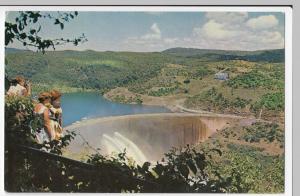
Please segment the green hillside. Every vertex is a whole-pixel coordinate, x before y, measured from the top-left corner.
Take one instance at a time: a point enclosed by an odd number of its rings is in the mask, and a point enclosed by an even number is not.
[[[35,83],[53,85],[66,85],[72,87],[94,89],[112,88],[116,86],[125,85],[131,82],[146,80],[156,75],[165,64],[167,62],[172,62],[172,58],[167,55],[163,55],[159,53],[144,53],[116,52],[105,52],[85,51],[81,52],[75,51],[67,51],[47,52],[45,55],[38,53],[27,51],[22,51],[20,52],[8,52],[6,56],[8,63],[6,67],[6,71],[10,77],[21,74]]]
[[[119,102],[130,103],[136,100],[140,103],[149,98],[151,102],[156,96],[165,99],[169,104],[177,105],[176,100],[182,100],[183,106],[188,108],[223,113],[255,114],[269,119],[279,115],[283,120],[284,102],[284,50],[252,51],[232,51],[174,48],[159,52],[140,53],[134,52],[114,52],[110,51],[104,52],[90,51],[52,51],[45,54],[11,49],[6,49],[6,57],[7,61],[6,72],[11,78],[17,75],[22,75],[33,82],[33,91],[46,90],[50,88],[57,88],[65,92],[76,90],[100,90],[103,94],[120,86],[124,90],[111,92],[107,98]],[[222,70],[230,75],[229,80],[218,80],[214,78],[215,74]]]
[[[284,50],[258,51],[253,52],[233,51],[210,50],[175,48],[163,51],[164,52],[148,53],[120,52],[115,52],[77,51],[60,51],[48,52],[44,54],[10,48],[6,50],[6,57],[8,61],[6,68],[8,75],[12,77],[16,75],[21,74],[28,78],[34,82],[40,83],[64,85],[80,88],[111,88],[117,86],[122,86],[131,83],[140,83],[149,80],[158,74],[162,68],[169,64],[182,64],[191,67],[208,67],[202,64],[208,61],[223,61],[236,60],[261,61],[268,58],[271,61],[281,62],[285,59],[282,56]],[[254,59],[255,55],[260,58]]]
[[[192,58],[201,58],[213,61],[218,60],[244,60],[257,62],[261,61],[270,62],[284,62],[284,49],[269,50],[249,51],[237,51],[215,50],[199,49],[191,48],[172,48],[164,51],[163,52],[163,53],[170,54],[176,56]]]

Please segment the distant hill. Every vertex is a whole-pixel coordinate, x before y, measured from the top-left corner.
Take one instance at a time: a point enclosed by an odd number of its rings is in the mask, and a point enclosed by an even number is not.
[[[74,51],[70,50],[62,51],[49,51],[44,54],[34,52],[8,48],[6,51],[7,66],[5,68],[7,73],[10,78],[18,75],[22,75],[27,78],[36,83],[45,83],[55,85],[62,85],[83,88],[111,88],[117,86],[125,85],[134,82],[142,82],[151,78],[157,74],[165,64],[166,62],[170,63],[174,62],[175,57],[166,54],[158,53],[145,53],[123,52],[100,52],[88,50],[86,51]]]
[[[222,50],[212,50],[206,49],[186,48],[172,48],[165,50],[161,53],[163,53],[180,57],[193,58],[200,58],[210,60],[243,60],[256,62],[260,61],[273,62],[284,62],[285,58],[284,59],[285,50],[283,49],[266,50],[250,51],[244,51]]]
[[[11,48],[5,48],[7,63],[5,69],[9,77],[13,77],[17,75],[22,75],[37,84],[49,84],[59,86],[61,85],[80,88],[109,89],[119,86],[131,86],[135,84],[142,84],[157,76],[166,65],[171,64],[177,64],[189,67],[189,72],[193,68],[205,71],[206,69],[211,72],[215,72],[213,66],[213,62],[222,62],[226,64],[227,60],[241,59],[242,60],[260,62],[284,62],[284,50],[271,50],[250,52],[240,51],[207,50],[187,48],[174,48],[166,50],[162,52],[113,52],[109,51],[103,52],[89,50],[83,51],[74,51],[70,50],[60,51],[49,51],[44,54],[26,50],[22,50]],[[176,70],[181,73],[184,70]],[[174,73],[168,73],[169,75]]]
[[[6,48],[5,46],[5,52],[6,54],[13,53],[21,52],[26,51],[30,51],[28,50],[19,49],[13,48]]]

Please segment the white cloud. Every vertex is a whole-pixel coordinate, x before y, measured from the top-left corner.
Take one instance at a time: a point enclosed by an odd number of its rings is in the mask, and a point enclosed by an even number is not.
[[[123,50],[146,51],[159,51],[173,47],[191,47],[209,49],[238,50],[252,50],[271,49],[284,48],[284,38],[279,27],[277,18],[272,15],[265,15],[250,19],[247,13],[233,12],[219,12],[221,13],[214,12],[212,13],[207,13],[205,17],[206,21],[203,25],[193,28],[191,36],[177,37],[167,37],[161,30],[157,23],[153,23],[145,34],[140,36],[127,38],[123,43],[122,48]]]
[[[204,35],[206,38],[219,39],[219,40],[231,38],[237,35],[237,31],[235,30],[231,30],[227,28],[226,27],[224,24],[216,22],[215,20],[209,20],[208,22],[204,24],[202,28],[195,28],[194,30],[194,34],[199,35]]]
[[[124,39],[123,46],[124,50],[135,50],[140,49],[143,51],[155,51],[164,49],[169,48],[174,46],[179,39],[175,37],[167,37],[163,38],[161,34],[161,31],[157,23],[153,23],[147,33],[141,36],[137,37],[130,37],[125,40]]]
[[[151,27],[152,28],[150,28],[152,32],[156,34],[160,34],[161,32],[157,24],[158,23],[154,23]]]
[[[249,19],[246,24],[249,27],[253,29],[266,29],[274,27],[278,25],[278,21],[276,17],[273,15],[263,15],[265,16],[260,16],[256,18]]]
[[[209,20],[206,23],[199,27],[195,27],[193,30],[193,42],[185,44],[195,45],[196,47],[203,48],[231,50],[253,50],[275,48],[280,48],[284,47],[284,39],[279,30],[275,28],[278,24],[278,20],[275,16],[271,15],[260,16],[256,18],[248,19],[248,13],[213,13],[207,13],[205,17]]]
[[[246,12],[209,12],[206,14],[206,18],[210,19],[208,20],[213,20],[220,23],[230,23],[232,24],[244,22],[248,17],[248,13]]]
[[[158,23],[154,23],[150,28],[150,32],[142,36],[141,39],[150,40],[154,40],[152,39],[156,40],[161,38],[161,32],[157,24]]]
[[[282,44],[284,43],[284,39],[281,34],[281,33],[277,31],[273,32],[269,32],[267,31],[263,33],[264,39],[262,39],[263,44],[264,43],[275,44]]]

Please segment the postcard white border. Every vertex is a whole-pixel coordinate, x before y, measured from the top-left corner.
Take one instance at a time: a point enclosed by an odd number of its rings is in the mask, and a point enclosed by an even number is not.
[[[1,6],[0,9],[0,60],[0,82],[1,86],[0,91],[0,123],[1,127],[0,136],[0,145],[1,143],[0,152],[1,156],[0,173],[2,174],[0,178],[0,189],[1,193],[6,193],[4,190],[4,130],[4,67],[5,64],[4,59],[4,30],[5,12],[8,11],[63,11],[98,11],[109,12],[113,11],[120,12],[188,12],[207,12],[211,11],[222,12],[226,11],[235,12],[239,12],[243,11],[248,12],[281,12],[285,13],[285,193],[276,195],[281,195],[288,196],[292,195],[292,8],[287,6],[278,6],[274,7],[270,6],[249,6],[251,7],[243,6],[239,7],[225,6]],[[250,195],[248,194],[228,194],[231,195]],[[212,195],[204,193],[200,195]],[[261,194],[250,194],[253,195],[263,195]],[[265,195],[273,195],[275,194],[262,194]],[[225,195],[223,194],[213,194],[216,195]]]

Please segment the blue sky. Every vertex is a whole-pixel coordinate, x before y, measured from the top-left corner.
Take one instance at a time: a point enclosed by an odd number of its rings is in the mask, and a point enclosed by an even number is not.
[[[237,50],[252,50],[284,48],[284,14],[279,12],[275,13],[268,12],[79,12],[79,16],[70,22],[65,24],[65,29],[61,30],[58,26],[46,20],[41,20],[42,30],[40,35],[49,38],[70,38],[78,36],[84,33],[89,41],[76,47],[69,45],[58,47],[57,50],[71,49],[76,50],[84,50],[88,49],[100,51],[105,51],[109,50],[116,51],[136,51],[140,52],[159,51],[174,47],[186,47],[212,49]],[[13,21],[18,12],[8,12],[6,20]],[[18,43],[13,43],[8,47],[24,48]]]

